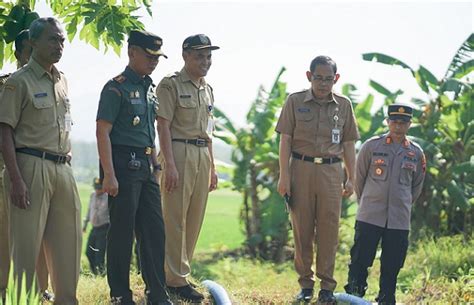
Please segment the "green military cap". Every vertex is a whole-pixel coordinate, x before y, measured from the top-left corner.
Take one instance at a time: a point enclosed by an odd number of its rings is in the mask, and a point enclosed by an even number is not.
[[[196,50],[205,49],[216,50],[220,48],[221,47],[216,46],[212,46],[211,42],[208,36],[207,36],[203,34],[196,34],[198,35],[193,35],[186,38],[184,41],[182,46],[183,50]]]
[[[148,54],[153,55],[164,56],[165,58],[169,58],[162,52],[161,47],[164,41],[160,37],[152,33],[146,31],[140,30],[132,30],[129,35],[128,41],[129,45],[135,45],[140,47],[144,49]]]
[[[388,110],[388,118],[391,120],[402,120],[407,122],[410,121],[413,115],[413,111],[412,107],[406,105],[398,104],[392,104],[394,105],[389,105]]]
[[[100,178],[96,177],[93,180],[93,185],[94,189],[102,189],[102,184]]]

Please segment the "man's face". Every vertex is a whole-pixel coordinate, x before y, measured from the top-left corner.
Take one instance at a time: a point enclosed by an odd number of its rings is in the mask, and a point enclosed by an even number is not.
[[[30,40],[33,48],[33,53],[35,58],[42,63],[48,64],[52,64],[56,63],[61,59],[64,47],[65,36],[61,28],[57,27],[56,25],[52,25],[48,23],[45,27],[40,37],[34,40]]]
[[[307,71],[307,77],[311,84],[312,91],[315,98],[319,99],[323,99],[327,98],[332,91],[333,86],[339,78],[339,74],[335,74],[331,66],[329,65],[317,65],[314,72]]]
[[[26,39],[21,42],[22,44],[22,49],[20,52],[16,51],[15,52],[15,56],[18,62],[19,67],[21,67],[27,64],[30,58],[32,51],[31,45],[28,39]]]
[[[395,120],[387,119],[387,123],[389,128],[390,134],[402,137],[406,136],[411,124],[411,121],[405,122],[407,121],[399,120]]]
[[[212,64],[212,55],[210,49],[203,49],[201,50],[189,50],[183,52],[183,58],[185,62],[185,67],[187,72],[193,76],[198,78],[206,76]]]
[[[158,64],[159,60],[159,55],[152,55],[148,53],[142,48],[138,46],[132,46],[131,52],[129,53],[131,62],[132,69],[138,74],[142,76],[149,75],[153,73]]]

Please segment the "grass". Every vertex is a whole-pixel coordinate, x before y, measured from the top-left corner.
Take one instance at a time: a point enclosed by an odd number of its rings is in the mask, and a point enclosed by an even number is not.
[[[195,282],[210,279],[220,283],[228,292],[233,302],[237,304],[289,304],[298,290],[297,277],[291,261],[280,264],[275,264],[252,259],[237,251],[244,239],[238,219],[241,202],[239,194],[226,190],[220,190],[210,194],[206,214],[193,265],[193,277]],[[397,301],[409,304],[474,304],[474,240],[464,241],[461,236],[454,236],[420,241],[410,246],[406,262],[398,278]],[[80,305],[109,304],[109,290],[106,278],[91,276],[85,254],[81,260],[82,269],[78,291]],[[339,282],[336,291],[342,292],[347,276],[347,265],[349,261],[349,253],[353,237],[353,219],[346,219],[341,222],[339,250],[336,259],[335,279]],[[369,287],[366,298],[373,301],[378,291],[379,265],[379,252],[369,275]],[[138,304],[144,304],[143,295],[144,286],[140,276],[131,270],[131,286]],[[90,186],[80,184],[79,188],[83,207],[83,214],[87,209],[89,194],[93,191]],[[86,243],[87,233],[82,244]]]

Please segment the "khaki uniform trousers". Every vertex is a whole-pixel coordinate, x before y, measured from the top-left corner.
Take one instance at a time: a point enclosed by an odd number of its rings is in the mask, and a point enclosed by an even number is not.
[[[0,152],[0,292],[6,290],[8,283],[10,264],[9,226],[9,207],[6,203],[3,181],[3,174],[2,170],[4,165],[3,159]],[[40,291],[44,291],[48,289],[48,273],[43,244],[41,247],[36,268],[37,278]]]
[[[55,293],[55,304],[67,305],[72,304],[78,304],[76,293],[80,268],[80,254],[82,241],[80,212],[80,201],[71,166],[64,164],[59,164],[30,155],[17,153],[17,162],[21,174],[29,192],[30,200],[30,206],[25,210],[19,209],[11,205],[9,192],[11,185],[8,175],[4,174],[5,188],[10,209],[10,242],[13,265],[14,279],[21,279],[23,272],[26,277],[26,288],[31,287],[42,242],[48,268],[50,272],[52,286]]]
[[[190,275],[191,271],[190,262],[191,262],[203,220],[209,191],[210,179],[210,159],[208,147],[198,147],[192,144],[188,144],[179,142],[172,142],[175,163],[179,174],[179,178],[178,187],[169,194],[162,188],[163,216],[165,225],[166,241],[165,269],[167,285],[173,287],[180,287],[188,284],[186,277]],[[164,186],[164,175],[161,176],[161,186]]]
[[[313,288],[315,281],[313,267],[312,269],[314,255],[313,244],[316,243],[316,275],[321,281],[320,285],[321,289],[334,290],[337,283],[333,277],[338,240],[339,221],[341,208],[343,175],[341,163],[327,164],[314,164],[304,160],[291,159],[291,204],[291,216],[295,247],[295,256],[294,260],[295,268],[299,276],[298,282],[302,288]]]

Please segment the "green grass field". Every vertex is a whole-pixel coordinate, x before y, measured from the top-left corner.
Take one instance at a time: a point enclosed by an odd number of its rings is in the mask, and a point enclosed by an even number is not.
[[[206,215],[193,264],[193,276],[195,283],[207,279],[215,280],[225,287],[234,303],[241,304],[289,304],[298,290],[297,277],[291,261],[279,264],[251,259],[245,256],[239,257],[225,254],[225,250],[239,248],[242,244],[244,238],[238,218],[241,202],[240,194],[227,190],[219,190],[210,194]],[[420,241],[410,246],[407,259],[399,277],[397,291],[398,301],[408,304],[472,304],[474,300],[474,258],[471,253],[474,248],[474,240],[465,241],[459,236],[430,240]],[[109,289],[105,278],[92,276],[89,271],[86,256],[82,255],[82,268],[78,292],[80,304],[109,304]],[[341,221],[339,250],[337,255],[335,275],[338,285],[336,291],[342,292],[347,276],[347,266],[353,235],[353,219]],[[377,257],[370,272],[367,299],[373,301],[378,289],[379,262]],[[143,295],[144,286],[140,276],[131,270],[131,286],[138,304],[144,304]],[[81,184],[79,188],[82,202],[83,215],[86,211],[92,187]],[[83,243],[85,246],[87,234],[85,234]]]

